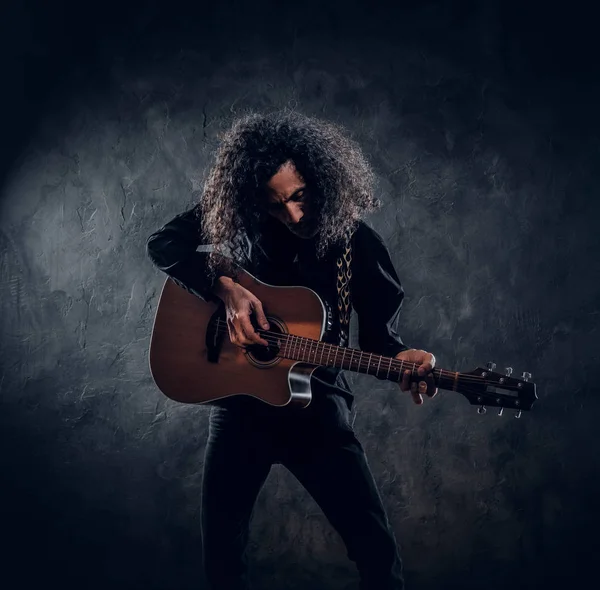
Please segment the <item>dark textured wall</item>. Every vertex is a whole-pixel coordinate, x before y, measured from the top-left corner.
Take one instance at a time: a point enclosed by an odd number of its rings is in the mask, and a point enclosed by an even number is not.
[[[568,588],[592,573],[599,522],[597,335],[599,304],[598,95],[591,17],[572,3],[560,10],[537,3],[433,1],[389,6],[307,0],[297,4],[221,2],[192,8],[181,2],[15,3],[4,7],[2,50],[5,57],[0,216],[0,359],[3,564],[0,583],[5,588],[35,588],[53,583],[65,588],[202,589],[199,526],[200,484],[208,411],[169,402],[156,388],[148,371],[147,351],[158,295],[164,279],[145,258],[145,240],[151,232],[191,203],[222,130],[244,110],[289,106],[345,124],[364,148],[376,170],[384,209],[369,220],[387,241],[406,291],[402,337],[411,345],[435,352],[439,367],[467,371],[488,361],[532,372],[541,398],[531,413],[479,416],[461,395],[445,392],[418,408],[395,385],[359,375],[351,378],[357,395],[355,427],[365,447],[402,549],[411,589]],[[356,574],[340,540],[310,497],[283,468],[275,466],[257,503],[251,538],[252,575],[260,589],[356,589]]]

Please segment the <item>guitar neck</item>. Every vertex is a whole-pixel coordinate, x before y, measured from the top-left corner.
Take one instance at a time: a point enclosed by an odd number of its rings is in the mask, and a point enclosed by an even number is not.
[[[400,382],[403,373],[407,370],[411,372],[411,380],[416,378],[419,365],[420,364],[350,348],[346,348],[323,342],[290,335],[279,342],[280,349],[278,354],[283,357],[325,367],[334,367],[354,372],[372,375],[380,379],[396,382]],[[461,379],[461,374],[456,372],[443,370],[438,368],[431,371],[437,387],[448,390],[457,390]]]

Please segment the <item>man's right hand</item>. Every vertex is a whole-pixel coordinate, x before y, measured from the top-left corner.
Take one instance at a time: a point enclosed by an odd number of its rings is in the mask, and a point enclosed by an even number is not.
[[[231,343],[241,347],[256,344],[268,346],[268,342],[259,336],[251,322],[252,313],[256,314],[256,320],[259,326],[264,329],[269,329],[269,325],[260,300],[248,290],[228,277],[222,276],[217,279],[214,292],[224,303],[226,311],[226,319]]]

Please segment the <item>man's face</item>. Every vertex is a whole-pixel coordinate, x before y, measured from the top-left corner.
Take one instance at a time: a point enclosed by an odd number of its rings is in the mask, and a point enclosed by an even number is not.
[[[296,169],[293,163],[287,161],[267,183],[267,212],[284,224],[291,232],[299,237],[307,239],[317,234],[316,219],[310,207],[310,196],[305,182]]]

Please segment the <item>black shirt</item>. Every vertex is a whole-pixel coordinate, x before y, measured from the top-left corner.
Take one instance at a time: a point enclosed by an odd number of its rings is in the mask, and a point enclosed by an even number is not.
[[[380,235],[361,220],[352,238],[352,253],[350,286],[352,306],[358,317],[359,346],[361,350],[391,357],[408,348],[402,341],[397,331],[404,292],[385,245]],[[265,283],[276,285],[301,285],[313,289],[334,312],[332,329],[322,339],[335,344],[348,345],[340,340],[337,307],[337,258],[341,252],[333,248],[321,259],[317,259],[314,239],[298,238],[276,219],[269,217],[261,231],[261,240],[253,247],[248,243],[245,255],[247,259],[246,270]],[[199,222],[192,208],[176,216],[151,235],[147,241],[147,252],[154,265],[169,276],[180,286],[204,300],[220,301],[212,292],[214,284],[206,271],[208,252],[196,250],[201,244]],[[352,403],[352,392],[341,368],[319,367],[312,374],[311,385],[314,393],[323,392],[343,395],[350,409]],[[239,400],[247,396],[227,397],[227,404],[235,404]]]

